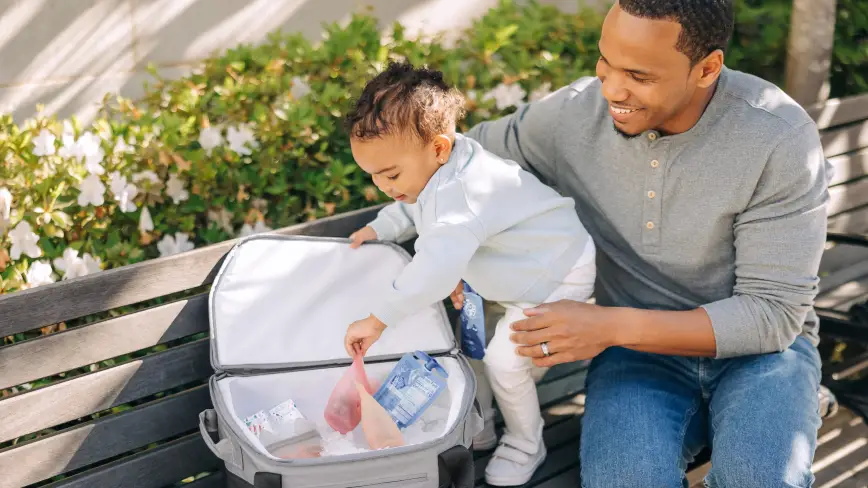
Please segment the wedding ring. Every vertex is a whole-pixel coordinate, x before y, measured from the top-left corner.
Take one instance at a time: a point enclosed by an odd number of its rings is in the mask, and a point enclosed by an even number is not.
[[[548,343],[546,342],[542,342],[540,345],[543,353],[546,357],[550,356],[550,352],[548,347]]]

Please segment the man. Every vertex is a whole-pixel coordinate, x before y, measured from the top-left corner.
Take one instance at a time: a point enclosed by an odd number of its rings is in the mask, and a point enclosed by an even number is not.
[[[609,11],[602,29],[596,78],[584,78],[502,119],[477,125],[468,134],[494,153],[516,161],[576,200],[578,213],[598,246],[596,305],[564,301],[525,311],[530,318],[514,326],[513,342],[540,367],[591,358],[581,445],[582,487],[685,487],[685,467],[705,444],[712,447],[712,468],[706,479],[709,487],[808,487],[812,482],[811,466],[819,423],[817,394],[820,378],[817,320],[812,308],[826,228],[827,170],[816,126],[802,108],[772,84],[724,67],[724,52],[733,28],[732,0],[620,0]]]

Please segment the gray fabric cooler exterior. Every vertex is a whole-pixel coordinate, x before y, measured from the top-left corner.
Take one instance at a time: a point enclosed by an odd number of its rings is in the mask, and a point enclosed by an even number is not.
[[[430,439],[396,448],[304,459],[283,459],[273,454],[244,426],[244,417],[290,397],[310,420],[319,421],[330,392],[351,362],[342,345],[347,325],[368,315],[371,305],[392,283],[411,257],[397,244],[374,242],[352,250],[347,239],[339,239],[259,234],[238,242],[226,257],[213,284],[209,299],[212,365],[215,372],[209,383],[214,408],[200,413],[200,431],[208,447],[225,463],[233,487],[284,488],[394,487],[425,488],[473,486],[472,456],[469,450],[473,437],[483,426],[475,396],[476,381],[469,363],[459,352],[443,303],[436,303],[386,331],[365,357],[365,369],[371,377],[384,378],[404,353],[421,350],[436,358],[449,374],[443,431],[434,428]]]

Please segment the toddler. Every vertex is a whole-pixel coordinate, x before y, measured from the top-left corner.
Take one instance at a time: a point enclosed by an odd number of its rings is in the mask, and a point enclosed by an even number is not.
[[[524,318],[523,309],[562,299],[587,301],[592,293],[595,274],[595,246],[578,217],[572,199],[565,198],[513,162],[495,157],[473,140],[456,133],[456,124],[464,114],[464,100],[458,91],[445,83],[441,72],[394,63],[368,83],[346,121],[355,162],[372,177],[376,187],[395,200],[368,225],[351,236],[354,248],[369,240],[400,241],[417,236],[414,257],[397,278],[385,299],[373,306],[369,317],[349,325],[344,342],[349,354],[366,351],[386,329],[415,312],[449,296],[458,297],[464,280],[485,299],[501,304],[506,309],[484,354],[480,391],[490,386],[505,421],[505,430],[486,470],[486,482],[498,486],[524,485],[546,458],[542,435],[543,426],[530,359],[516,355],[516,345],[510,342],[510,324]],[[474,440],[475,449],[495,447],[492,401],[480,393],[487,427]]]

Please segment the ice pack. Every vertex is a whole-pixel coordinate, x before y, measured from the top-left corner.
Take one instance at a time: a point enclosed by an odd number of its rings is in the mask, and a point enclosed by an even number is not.
[[[401,430],[414,423],[447,386],[446,381],[448,374],[444,368],[432,357],[421,351],[416,351],[404,355],[375,394],[374,398],[389,414]]]
[[[464,295],[465,299],[461,310],[460,319],[461,349],[464,354],[470,358],[480,360],[484,358],[486,340],[484,314],[482,297],[478,294],[466,283],[464,283]]]

